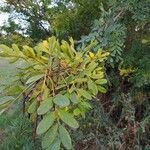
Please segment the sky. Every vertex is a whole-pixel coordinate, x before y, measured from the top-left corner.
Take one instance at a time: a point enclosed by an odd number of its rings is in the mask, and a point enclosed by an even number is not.
[[[5,22],[7,25],[7,21],[9,17],[10,14],[12,18],[12,16],[13,14],[6,13],[0,12],[0,27],[4,25]],[[24,32],[29,24],[27,23],[29,22],[24,22],[26,21],[19,19],[18,21],[18,18],[14,18],[14,20],[13,20],[16,24],[20,25],[23,30],[24,28]],[[48,29],[50,28],[49,25],[49,23],[44,21],[43,19],[43,21],[41,20],[44,27]],[[0,0],[0,5],[1,7],[5,5],[5,0]],[[54,4],[51,5],[54,6]],[[21,32],[22,34],[22,31]]]
[[[3,22],[7,22],[9,14],[5,13],[0,13],[0,26],[1,26],[5,23]]]
[[[0,11],[0,26],[1,26],[5,23],[3,22],[7,22],[9,15],[8,13],[1,13]],[[3,6],[4,5],[4,1],[6,0],[0,0],[0,6]]]

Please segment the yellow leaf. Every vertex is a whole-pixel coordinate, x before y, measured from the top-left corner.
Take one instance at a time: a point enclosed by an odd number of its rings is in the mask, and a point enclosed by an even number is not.
[[[45,39],[42,44],[43,44],[44,47],[48,49],[49,47],[49,45],[47,41]]]
[[[93,58],[95,56],[94,53],[90,52],[89,53],[90,58]]]

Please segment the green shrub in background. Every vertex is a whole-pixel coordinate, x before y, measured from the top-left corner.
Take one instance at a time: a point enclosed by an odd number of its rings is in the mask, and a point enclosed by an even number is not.
[[[1,139],[0,149],[3,150],[11,150],[9,149],[16,150],[21,150],[19,149],[26,150],[34,150],[32,149],[41,150],[40,141],[36,142],[36,146],[33,142],[32,135],[32,130],[31,121],[27,118],[23,117],[23,115],[18,111],[17,111],[10,115],[1,115],[0,122],[1,133],[2,132],[4,133],[0,135],[3,136]]]

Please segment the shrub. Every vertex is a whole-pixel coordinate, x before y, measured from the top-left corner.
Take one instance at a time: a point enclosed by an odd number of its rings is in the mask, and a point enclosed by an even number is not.
[[[0,56],[9,58],[10,62],[14,63],[14,62],[22,60],[25,64],[24,67],[19,69],[20,71],[19,75],[22,82],[24,86],[24,88],[20,94],[15,99],[3,102],[0,105],[1,109],[5,110],[17,101],[23,94],[24,98],[24,102],[25,106],[23,107],[27,113],[29,113],[31,119],[35,125],[37,135],[39,135],[42,139],[42,146],[45,150],[45,148],[50,147],[53,149],[60,149],[61,143],[67,149],[72,149],[72,143],[70,135],[68,131],[68,127],[76,129],[80,126],[75,118],[85,117],[85,112],[92,107],[90,104],[89,100],[96,98],[97,92],[106,93],[104,86],[107,82],[105,78],[104,63],[109,53],[98,50],[95,54],[89,51],[95,44],[94,42],[84,49],[85,50],[77,51],[74,48],[74,44],[72,39],[70,39],[70,44],[65,41],[60,42],[54,37],[52,37],[47,40],[43,41],[33,48],[27,46],[23,46],[23,49],[20,50],[17,45],[13,44],[11,49],[5,45],[1,45],[0,48],[1,49]]]

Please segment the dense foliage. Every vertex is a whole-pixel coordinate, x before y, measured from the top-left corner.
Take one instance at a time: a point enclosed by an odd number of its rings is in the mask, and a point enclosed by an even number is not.
[[[2,149],[11,149],[11,145],[15,150],[15,142],[21,150],[28,143],[28,149],[34,149],[34,147],[41,149],[40,145],[47,147],[46,145],[57,146],[66,149],[77,149],[95,150],[99,149],[136,150],[148,150],[150,147],[149,139],[150,131],[149,124],[150,120],[149,111],[150,106],[149,102],[150,78],[150,57],[149,52],[150,40],[149,36],[150,4],[149,0],[47,0],[6,0],[4,6],[0,8],[1,12],[7,12],[11,13],[8,22],[1,27],[0,43],[6,45],[1,45],[0,55],[7,57],[10,62],[17,66],[16,76],[12,76],[13,81],[6,84],[0,82],[2,99],[1,106],[2,110],[14,102],[18,102],[13,107],[22,110],[25,117],[29,112],[29,117],[32,122],[32,133],[33,143],[28,141],[21,140],[18,145],[19,136],[11,142],[3,142]],[[19,121],[16,128],[15,133],[21,132],[19,124],[23,126],[25,119]],[[30,133],[31,126],[28,126],[29,130],[24,132],[23,137]],[[49,142],[45,139],[52,134],[54,135]],[[37,133],[40,134],[39,138],[34,134],[37,126]],[[7,131],[7,139],[13,138]],[[77,120],[81,123],[77,130],[71,128],[77,128],[78,124]],[[50,122],[48,127],[44,120]],[[4,76],[0,76],[2,80],[6,78]],[[50,73],[49,68],[51,68],[52,76]],[[47,38],[53,35],[56,37]],[[62,41],[63,38],[68,42]],[[6,114],[2,115],[7,118]],[[18,114],[18,110],[14,116]],[[49,121],[50,114],[52,116]],[[74,42],[70,37],[73,37]],[[9,79],[11,75],[9,72]],[[26,126],[21,128],[27,128]]]

